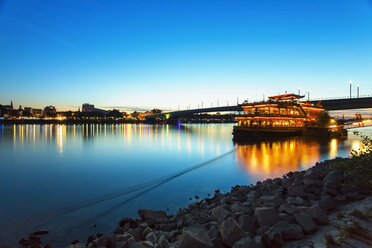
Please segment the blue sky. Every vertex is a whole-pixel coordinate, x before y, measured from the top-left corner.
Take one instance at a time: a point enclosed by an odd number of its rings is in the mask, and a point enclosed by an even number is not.
[[[101,107],[124,106],[140,107],[177,108],[195,107],[203,101],[204,106],[216,105],[219,98],[220,105],[235,102],[237,98],[253,100],[278,93],[310,90],[311,97],[335,97],[348,95],[349,80],[353,80],[354,86],[359,82],[361,94],[372,94],[372,2],[367,0],[346,0],[226,1],[106,1],[0,0],[0,105],[12,100],[18,105],[37,107],[54,104],[59,109],[75,109],[86,101]]]

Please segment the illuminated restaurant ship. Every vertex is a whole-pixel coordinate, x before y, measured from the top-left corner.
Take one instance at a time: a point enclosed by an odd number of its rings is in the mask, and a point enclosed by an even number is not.
[[[319,115],[325,111],[320,104],[316,105],[308,102],[299,102],[298,100],[304,97],[296,94],[282,94],[284,95],[271,96],[268,101],[252,103],[247,103],[240,104],[244,111],[244,113],[237,116],[238,125],[233,128],[234,139],[237,139],[254,136],[259,137],[284,136],[310,135],[325,136],[341,136],[345,135],[344,130],[336,130],[324,127],[320,127],[318,120]]]

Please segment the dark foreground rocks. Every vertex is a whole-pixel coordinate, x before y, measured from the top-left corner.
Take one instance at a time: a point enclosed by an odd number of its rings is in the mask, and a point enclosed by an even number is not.
[[[187,247],[198,248],[210,248],[273,247],[314,247],[310,237],[326,226],[331,226],[329,216],[343,206],[361,200],[369,195],[364,195],[355,187],[345,184],[345,177],[341,172],[329,170],[329,161],[325,161],[305,171],[291,172],[280,178],[268,179],[253,186],[234,186],[230,192],[225,194],[216,191],[213,197],[194,203],[172,215],[168,216],[165,211],[139,210],[139,219],[123,218],[112,236],[90,236],[86,241],[70,245],[71,247],[146,248],[154,247],[159,248]],[[366,232],[358,236],[366,240],[372,240],[372,236],[368,233],[372,228],[364,223]],[[372,209],[372,203],[369,209],[365,210],[364,216],[368,217]],[[346,217],[342,228],[350,228]],[[327,243],[327,239],[323,237],[324,247],[332,245]]]

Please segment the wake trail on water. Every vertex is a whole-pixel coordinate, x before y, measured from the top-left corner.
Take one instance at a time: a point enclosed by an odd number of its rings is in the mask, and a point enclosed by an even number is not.
[[[104,215],[117,208],[125,204],[150,191],[162,185],[183,175],[210,164],[236,151],[237,148],[235,148],[219,156],[183,170],[172,174],[167,176],[161,177],[157,179],[152,180],[148,182],[129,187],[113,193],[107,194],[88,200],[65,207],[54,211],[39,215],[26,219],[5,227],[0,227],[0,232],[11,232],[34,223],[38,223],[52,220],[53,218],[85,208],[126,195],[142,190],[142,191],[137,194],[114,206],[100,214],[97,215],[97,217]]]

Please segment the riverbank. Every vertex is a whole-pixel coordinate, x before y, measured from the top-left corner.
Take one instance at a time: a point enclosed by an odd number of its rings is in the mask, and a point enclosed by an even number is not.
[[[119,223],[113,235],[94,234],[83,241],[73,241],[70,247],[118,247],[122,248],[147,247],[199,247],[203,248],[222,247],[314,247],[341,246],[348,247],[352,244],[357,247],[370,247],[372,240],[372,201],[369,175],[363,175],[357,180],[349,176],[355,176],[355,162],[362,166],[371,166],[371,155],[343,159],[339,158],[318,163],[313,167],[305,171],[290,172],[281,178],[269,179],[250,186],[234,186],[230,193],[222,194],[217,190],[212,198],[205,199],[195,202],[187,207],[179,210],[176,214],[168,216],[165,211],[138,210],[139,219],[124,218]],[[32,244],[40,243],[40,235],[34,233],[19,243],[22,247],[28,247]],[[368,174],[370,168],[364,168]]]
[[[12,120],[2,119],[0,121],[0,125],[48,125],[53,124],[58,125],[56,124],[65,125],[75,125],[98,124],[106,124],[110,125],[115,124],[171,124],[178,125],[180,122],[178,120],[158,121],[131,120],[67,120],[45,119],[26,119]],[[189,120],[191,121],[183,120],[185,121],[180,123],[204,124],[235,123],[237,121],[223,120]]]

